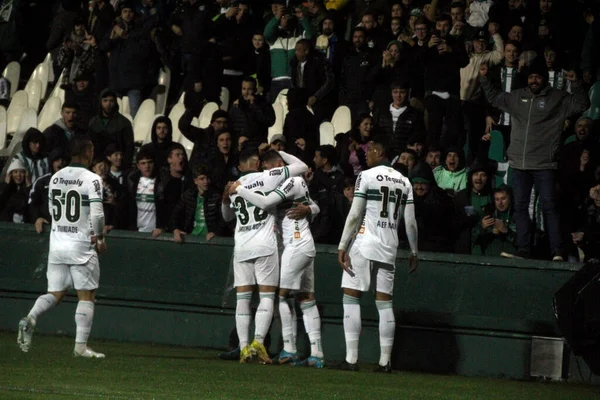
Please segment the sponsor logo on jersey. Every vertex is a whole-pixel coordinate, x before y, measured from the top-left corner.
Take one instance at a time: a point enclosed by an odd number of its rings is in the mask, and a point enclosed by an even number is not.
[[[362,173],[360,173],[357,178],[355,185],[355,191],[358,192],[360,188],[360,185],[362,177]]]
[[[283,169],[279,168],[278,169],[274,169],[269,171],[269,175],[272,176],[277,176],[282,175],[283,171]]]
[[[379,175],[376,177],[377,181],[381,181],[380,182],[384,180],[382,179],[384,179],[382,175]]]
[[[61,177],[60,178],[56,177],[53,181],[53,184],[76,186],[82,187],[81,186],[83,185],[83,181],[79,179],[74,180],[72,179],[65,179]]]
[[[283,190],[284,193],[288,193],[293,189],[294,185],[294,181],[292,180],[290,180],[290,181]]]
[[[260,187],[264,187],[264,182],[262,181],[257,181],[253,183],[246,186],[244,187],[247,189],[252,189]]]
[[[102,193],[102,189],[99,181],[97,180],[93,180],[94,190],[99,198],[101,198]]]

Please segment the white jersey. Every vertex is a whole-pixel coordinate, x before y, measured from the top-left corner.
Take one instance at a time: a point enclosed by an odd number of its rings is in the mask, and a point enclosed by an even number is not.
[[[354,196],[366,199],[366,206],[365,215],[355,240],[354,244],[367,259],[394,265],[398,246],[398,224],[404,213],[405,205],[413,203],[413,192],[409,179],[388,165],[380,165],[360,173],[357,178]]]
[[[62,169],[51,177],[48,193],[49,197],[49,207],[52,218],[49,258],[49,263],[70,265],[85,264],[95,253],[95,249],[91,242],[92,233],[90,206],[91,202],[102,202],[102,181],[100,177],[82,166],[72,165]]]
[[[136,191],[137,219],[137,225],[139,232],[152,232],[156,227],[156,215],[155,192],[155,178],[148,178],[141,176]]]
[[[234,257],[237,262],[245,261],[270,255],[277,251],[277,240],[275,232],[275,210],[266,211],[255,206],[237,194],[230,196],[231,208],[234,208],[237,220],[234,238],[235,238]],[[288,167],[281,167],[266,171],[249,173],[240,177],[241,186],[249,190],[265,195],[277,188],[289,175]]]
[[[306,218],[295,220],[284,215],[281,221],[283,241],[285,247],[291,246],[296,248],[309,256],[316,257],[316,251],[310,227],[309,222]],[[278,195],[285,201],[290,201],[299,202],[308,205],[310,202],[310,197],[305,180],[301,177],[291,177],[281,184],[274,192]]]

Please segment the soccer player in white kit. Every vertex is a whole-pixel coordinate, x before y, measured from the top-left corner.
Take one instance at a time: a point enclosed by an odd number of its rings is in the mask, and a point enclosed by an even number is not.
[[[281,318],[284,347],[279,356],[279,364],[290,362],[294,365],[306,365],[310,367],[323,368],[325,364],[321,341],[321,321],[314,295],[314,262],[316,251],[309,223],[308,218],[294,219],[286,215],[282,218],[281,224],[284,249],[281,259],[281,271],[279,287],[279,310]],[[319,208],[310,198],[305,180],[301,177],[290,177],[275,190],[266,196],[245,188],[236,182],[237,194],[261,209],[269,210],[283,202],[290,201],[310,206],[312,217],[319,213]],[[293,308],[294,303],[287,300],[291,291],[296,292],[296,297],[303,312],[303,320],[311,345],[311,354],[306,360],[298,361],[297,356],[296,337]]]
[[[272,362],[264,346],[264,339],[271,325],[276,290],[279,282],[279,265],[277,239],[275,231],[275,210],[263,210],[233,192],[233,183],[225,188],[222,206],[222,213],[225,221],[232,221],[237,215],[237,221],[234,237],[235,241],[234,254],[234,285],[236,289],[236,327],[240,344],[240,363],[246,363],[255,355],[263,364]],[[268,151],[263,157],[263,163],[272,162],[272,158],[282,159],[289,165],[259,172],[260,160],[257,150],[247,149],[239,155],[239,167],[241,174],[239,181],[246,189],[267,193],[275,189],[290,176],[298,176],[307,171],[308,166],[295,157],[283,152]],[[249,345],[249,328],[251,317],[251,300],[253,291],[258,284],[260,301],[255,318],[255,330],[253,342]]]
[[[407,177],[392,168],[389,162],[387,146],[383,141],[374,140],[369,143],[367,154],[367,163],[370,168],[360,173],[357,178],[353,203],[347,219],[338,249],[338,262],[343,270],[342,285],[343,291],[344,327],[346,346],[346,359],[338,368],[358,372],[358,346],[361,327],[360,300],[361,294],[374,287],[379,318],[379,329],[381,350],[379,363],[374,372],[391,372],[391,356],[395,331],[395,321],[392,300],[398,239],[397,229],[400,218],[404,217],[407,235],[411,251],[409,259],[410,273],[417,269],[418,263],[418,256],[417,242],[418,234],[414,211],[412,187]]]
[[[102,182],[99,176],[88,170],[93,158],[94,146],[87,136],[75,136],[70,142],[72,163],[51,177],[49,188],[49,206],[52,219],[47,275],[48,283],[48,293],[39,297],[27,316],[21,319],[18,328],[18,343],[22,351],[27,352],[31,345],[32,336],[39,317],[62,301],[67,290],[72,286],[76,289],[79,301],[75,312],[76,332],[75,344],[73,355],[88,358],[105,358],[104,354],[96,352],[87,347],[87,342],[91,329],[94,313],[95,291],[98,287],[100,273],[98,255],[106,250],[107,246],[103,236],[104,226],[104,216],[102,202]]]

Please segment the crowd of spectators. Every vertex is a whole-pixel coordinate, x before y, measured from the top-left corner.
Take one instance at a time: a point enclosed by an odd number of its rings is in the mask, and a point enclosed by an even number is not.
[[[284,1],[218,0],[62,0],[55,11],[46,47],[54,57],[54,68],[66,93],[60,119],[43,132],[30,128],[22,143],[22,150],[11,160],[0,196],[0,220],[35,224],[39,232],[50,219],[45,192],[50,175],[68,163],[68,141],[75,135],[89,134],[96,148],[92,170],[103,178],[107,224],[112,229],[136,230],[157,236],[169,233],[179,243],[187,235],[232,236],[232,225],[224,222],[218,208],[224,186],[238,177],[237,154],[247,146],[285,150],[302,158],[311,167],[305,178],[321,211],[311,224],[316,242],[337,244],[352,201],[355,178],[366,166],[365,154],[371,138],[385,135],[394,152],[393,166],[412,180],[421,250],[495,256],[571,260],[596,257],[600,218],[600,145],[595,121],[598,104],[590,105],[588,92],[600,78],[600,6],[594,1],[518,0],[331,0]],[[162,116],[153,123],[150,142],[140,148],[134,143],[131,122],[118,112],[117,97],[128,96],[133,117],[144,99],[155,96],[159,69],[167,67],[173,72],[168,104],[172,106],[184,92],[185,113],[178,122]],[[319,124],[330,119],[340,105],[349,107],[353,129],[335,136],[335,145],[320,145]],[[200,129],[192,123],[207,102],[220,103],[221,86],[229,89],[230,104],[213,114],[208,128]],[[267,138],[276,118],[272,104],[282,89],[287,89],[288,109],[282,133]],[[0,51],[6,64],[24,50],[17,39],[0,41]],[[19,1],[0,1],[0,19],[18,21]],[[183,146],[173,141],[173,123],[194,144],[189,159]]]

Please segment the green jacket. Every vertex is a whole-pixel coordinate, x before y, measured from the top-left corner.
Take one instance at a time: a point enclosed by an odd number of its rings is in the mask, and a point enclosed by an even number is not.
[[[472,255],[499,256],[503,252],[505,252],[513,254],[517,249],[515,245],[516,231],[516,225],[512,211],[510,209],[504,212],[494,211],[493,218],[502,220],[508,228],[508,232],[504,234],[503,233],[497,234],[493,234],[493,226],[484,230],[480,224],[473,228],[472,235]]]
[[[315,35],[315,30],[308,18],[304,18],[299,22],[299,26],[292,34],[288,35],[283,34],[279,27],[279,20],[274,16],[265,27],[264,36],[270,46],[271,62],[271,76],[273,79],[283,77],[287,77],[291,78],[291,69],[290,62],[295,56],[295,47],[297,42],[302,39],[312,39]]]
[[[440,165],[433,170],[433,172],[437,185],[441,188],[445,190],[453,190],[455,193],[466,188],[467,179],[468,175],[468,169],[464,168],[458,171],[452,172]]]

